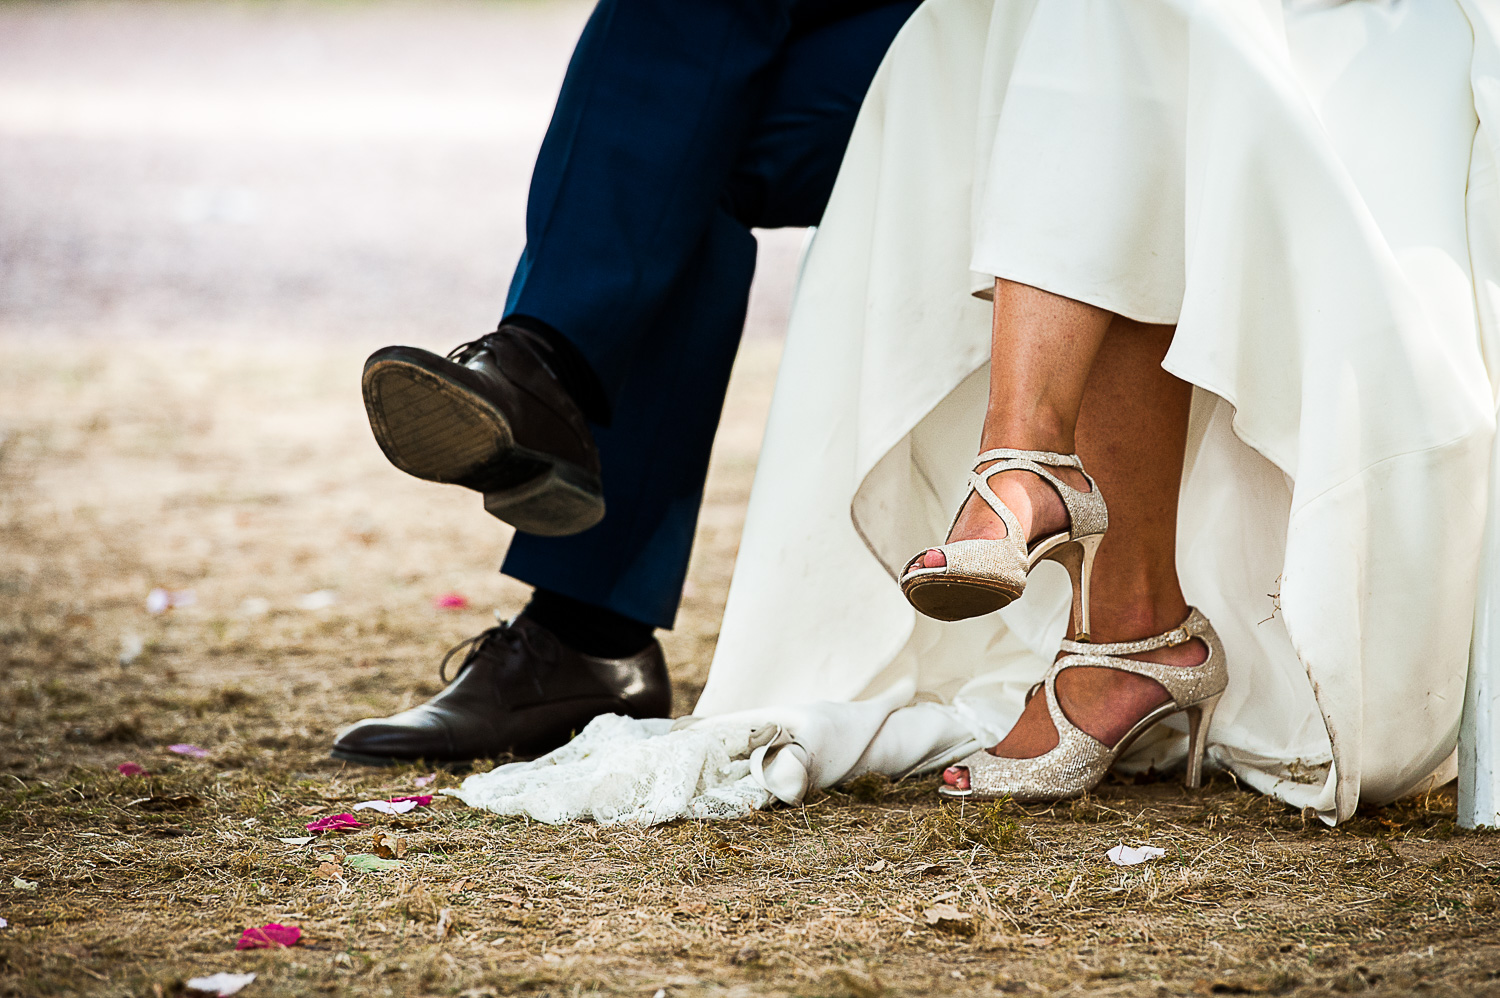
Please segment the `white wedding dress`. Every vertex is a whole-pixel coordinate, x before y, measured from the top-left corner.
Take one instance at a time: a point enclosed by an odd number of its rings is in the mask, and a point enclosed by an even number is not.
[[[867,99],[828,210],[805,263],[716,658],[694,716],[675,724],[604,717],[553,755],[468,778],[456,795],[473,805],[552,822],[584,817],[605,822],[736,816],[870,770],[896,774],[935,769],[1003,736],[1054,654],[1066,620],[1067,578],[1045,562],[1024,598],[997,615],[946,625],[916,615],[892,579],[903,562],[943,536],[976,451],[987,383],[989,306],[972,295],[1001,276],[1178,329],[1164,366],[1196,387],[1178,531],[1183,588],[1222,634],[1232,680],[1211,729],[1211,760],[1252,786],[1336,822],[1362,802],[1384,802],[1452,777],[1496,418],[1491,372],[1500,371],[1500,0],[1354,0],[1340,4],[1248,0],[928,0],[897,39]],[[1184,737],[1161,726],[1123,764],[1164,768],[1181,762]]]

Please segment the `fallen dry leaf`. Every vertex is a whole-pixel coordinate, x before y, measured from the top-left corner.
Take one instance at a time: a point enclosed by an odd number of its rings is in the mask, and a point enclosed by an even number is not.
[[[317,876],[323,879],[337,879],[341,877],[342,871],[340,867],[334,863],[325,861],[321,863],[314,871]]]
[[[945,903],[940,903],[931,906],[923,911],[923,916],[929,926],[940,926],[946,923],[967,923],[973,920],[974,914],[960,910],[951,904]]]
[[[407,840],[403,837],[389,836],[381,831],[375,831],[372,840],[373,844],[372,851],[376,856],[385,859],[401,859],[405,857],[407,850]]]

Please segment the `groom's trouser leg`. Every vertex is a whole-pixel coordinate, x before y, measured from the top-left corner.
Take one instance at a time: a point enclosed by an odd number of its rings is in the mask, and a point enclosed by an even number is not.
[[[505,312],[540,318],[576,345],[613,400],[648,337],[657,337],[669,297],[692,265],[744,147],[755,132],[793,50],[812,35],[844,23],[848,48],[822,47],[828,62],[815,84],[831,102],[853,93],[856,107],[893,33],[881,28],[904,21],[904,13],[878,11],[892,0],[600,0],[579,40],[539,155],[527,198],[527,243],[507,296]],[[808,21],[862,8],[814,31],[799,35]]]
[[[573,339],[596,365],[617,349],[608,339],[630,340],[628,373],[615,381],[613,425],[595,431],[601,454],[607,513],[600,525],[573,537],[547,538],[518,534],[501,569],[506,575],[656,626],[671,627],[681,595],[710,451],[743,323],[756,246],[749,227],[807,226],[820,219],[859,106],[885,50],[917,3],[907,0],[849,16],[792,39],[768,69],[761,101],[718,179],[717,193],[700,228],[678,255],[681,270],[654,304],[641,305],[643,278],[620,283],[618,309],[606,298],[595,300],[595,275],[575,267],[544,269],[560,250],[528,247],[512,289],[513,310],[541,319]],[[643,334],[627,336],[610,324],[614,312],[651,315]],[[533,296],[546,272],[555,290]],[[651,270],[651,260],[626,261],[636,271]],[[612,234],[624,223],[613,217],[603,227]],[[557,229],[540,232],[543,242],[558,239]],[[564,310],[545,307],[557,299],[569,299]],[[599,331],[590,341],[579,330]]]

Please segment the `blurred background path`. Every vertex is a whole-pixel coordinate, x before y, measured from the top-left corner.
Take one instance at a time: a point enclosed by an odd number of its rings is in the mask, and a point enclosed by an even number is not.
[[[447,347],[493,327],[522,244],[525,195],[530,171],[575,39],[592,5],[578,0],[404,0],[400,2],[218,3],[217,2],[0,3],[0,335],[349,336],[374,345],[397,340]],[[751,335],[777,335],[783,326],[801,231],[763,237],[762,272],[752,307]]]

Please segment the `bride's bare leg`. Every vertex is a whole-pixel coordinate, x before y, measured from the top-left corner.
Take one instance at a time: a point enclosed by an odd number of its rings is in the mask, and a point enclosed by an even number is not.
[[[1098,643],[1131,640],[1163,632],[1181,622],[1188,612],[1175,569],[1176,511],[1192,389],[1160,368],[1173,328],[1136,323],[1090,306],[998,281],[990,403],[981,447],[1005,446],[1079,453],[1109,503],[1110,527],[1100,548],[1091,588],[1092,639]],[[1058,678],[1059,699],[1072,722],[1106,744],[1114,744],[1139,717],[1166,700],[1165,691],[1152,680],[1111,670],[1086,668],[1066,671]],[[1063,529],[1067,515],[1055,491],[1027,472],[998,474],[992,484],[1032,538]],[[1056,733],[1041,698],[1033,699],[1013,729],[993,752],[1022,759],[1042,754],[1056,745]],[[954,537],[1004,536],[1004,527],[985,504],[969,503],[954,530]],[[1207,654],[1199,641],[1137,657],[1182,665],[1196,665]],[[963,773],[950,770],[945,778],[962,786]]]
[[[1115,315],[1105,310],[1021,284],[997,280],[995,290],[989,401],[979,450],[1003,447],[1073,454],[1079,412],[1090,368]],[[1023,470],[998,474],[989,481],[997,496],[1014,512],[1029,538],[1048,535],[1066,526],[1066,512],[1056,492],[1039,477]],[[947,539],[1004,538],[1007,529],[985,502],[971,495]],[[1075,487],[1087,489],[1086,479],[1074,469],[1054,469],[1054,473]],[[933,548],[922,556],[926,568],[944,565],[943,554]]]

